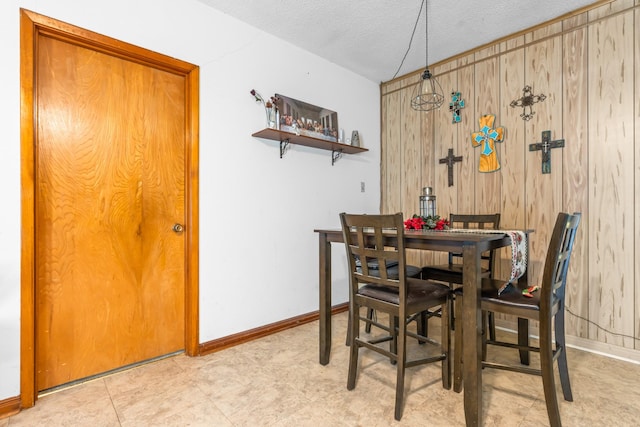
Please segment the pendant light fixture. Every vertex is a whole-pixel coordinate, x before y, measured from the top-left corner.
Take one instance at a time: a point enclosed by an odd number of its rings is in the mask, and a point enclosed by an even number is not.
[[[444,97],[442,89],[440,85],[428,69],[429,62],[428,61],[428,5],[427,0],[423,0],[425,13],[425,69],[419,82],[413,91],[411,101],[411,108],[418,111],[429,111],[440,108],[444,101]]]

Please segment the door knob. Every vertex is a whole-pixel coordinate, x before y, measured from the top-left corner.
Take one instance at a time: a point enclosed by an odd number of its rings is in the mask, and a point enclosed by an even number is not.
[[[180,233],[184,231],[184,227],[182,224],[176,223],[172,228],[172,230],[176,233]]]

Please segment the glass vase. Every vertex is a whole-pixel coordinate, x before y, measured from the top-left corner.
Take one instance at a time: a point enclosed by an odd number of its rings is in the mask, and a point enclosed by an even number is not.
[[[276,109],[272,107],[272,108],[265,107],[266,117],[267,123],[267,127],[273,129],[277,129],[277,111]]]

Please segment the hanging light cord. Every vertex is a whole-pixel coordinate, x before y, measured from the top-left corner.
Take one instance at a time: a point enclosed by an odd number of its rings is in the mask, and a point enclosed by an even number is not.
[[[428,4],[425,4],[425,57],[425,72],[427,72],[429,63],[428,62],[428,20],[429,22],[428,15]],[[423,0],[424,3],[427,0]],[[421,8],[422,10],[422,5]]]
[[[422,2],[420,8],[411,36],[408,47],[397,70],[391,79],[391,80],[395,79],[400,71],[409,52],[411,48],[412,43],[417,27],[421,14],[421,12],[424,6],[426,0],[422,0]]]

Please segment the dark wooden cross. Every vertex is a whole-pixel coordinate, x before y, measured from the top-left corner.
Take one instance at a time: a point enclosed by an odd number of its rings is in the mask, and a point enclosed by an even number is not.
[[[447,157],[438,160],[440,164],[447,164],[448,170],[448,187],[453,186],[453,167],[455,162],[461,162],[464,158],[461,156],[454,156],[453,149],[449,148]]]
[[[547,130],[542,132],[542,143],[529,144],[529,151],[542,151],[542,174],[551,174],[551,149],[560,147],[564,147],[565,143],[563,139],[559,140],[551,141],[551,131]]]

